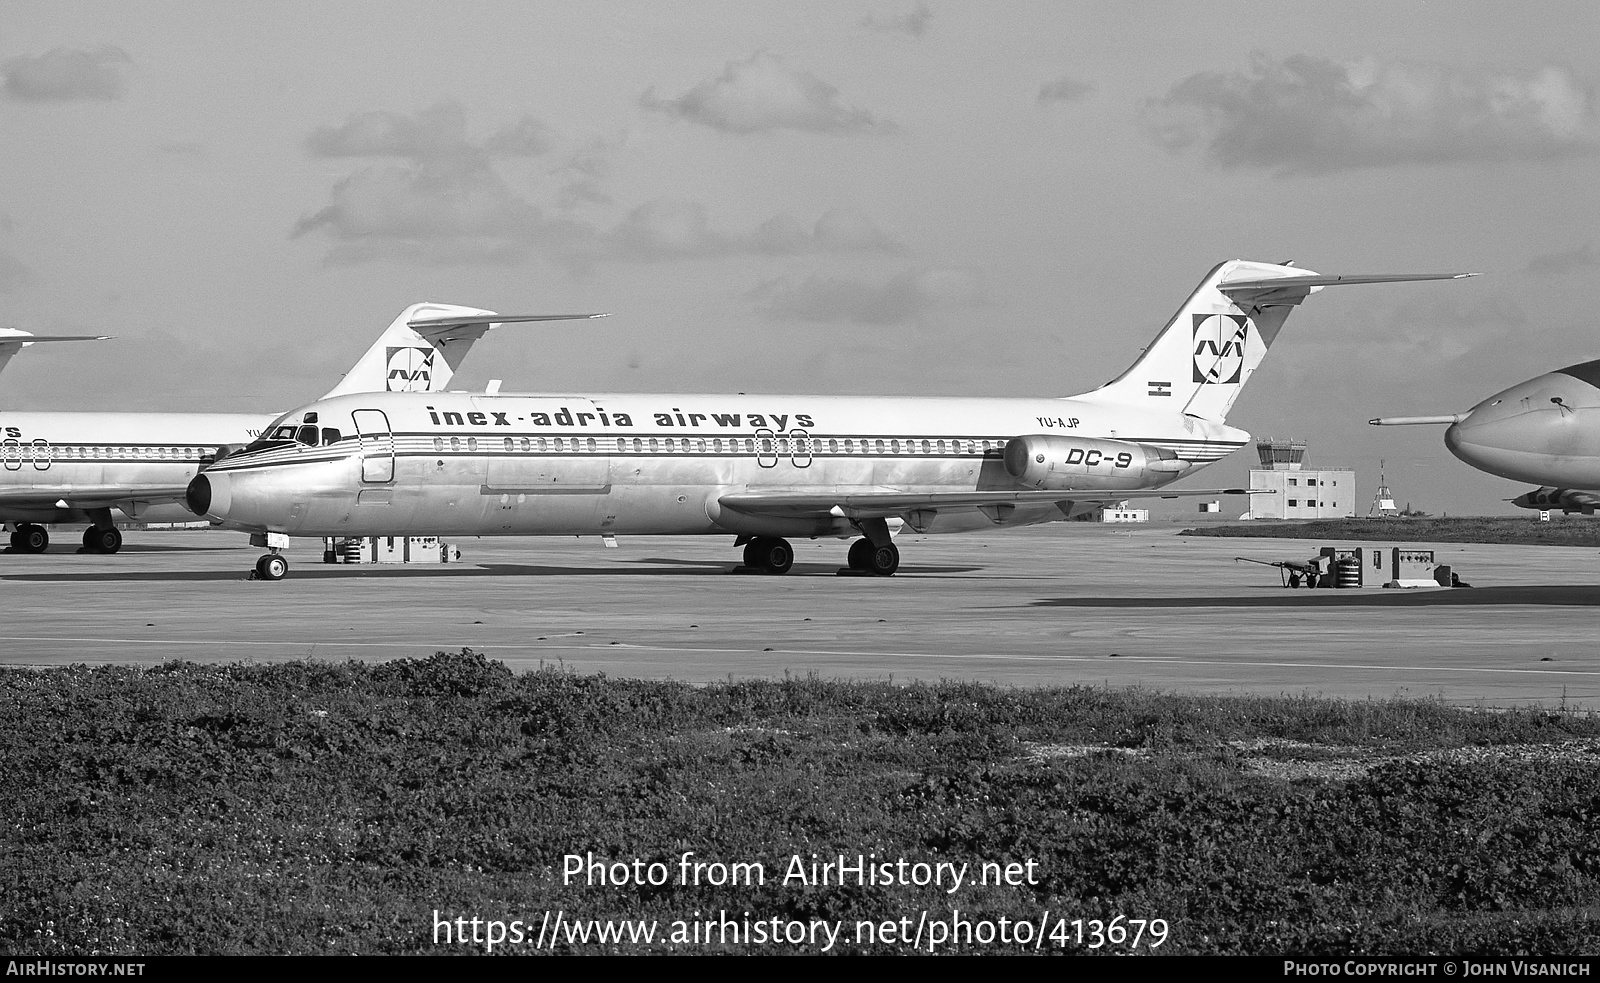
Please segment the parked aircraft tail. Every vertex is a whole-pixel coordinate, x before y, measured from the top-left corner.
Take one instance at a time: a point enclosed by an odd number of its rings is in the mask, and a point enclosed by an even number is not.
[[[1477,274],[1381,274],[1328,276],[1286,265],[1234,260],[1220,264],[1209,273],[1130,369],[1086,398],[1181,412],[1204,420],[1221,422],[1278,334],[1293,307],[1327,285],[1461,278]]]
[[[0,372],[12,358],[24,347],[35,343],[48,342],[71,341],[106,340],[111,336],[65,335],[42,336],[14,328],[0,328]]]
[[[447,304],[421,303],[406,308],[334,388],[322,398],[362,392],[422,392],[443,391],[473,344],[495,325],[503,323],[597,318],[605,314],[503,315],[491,311]]]

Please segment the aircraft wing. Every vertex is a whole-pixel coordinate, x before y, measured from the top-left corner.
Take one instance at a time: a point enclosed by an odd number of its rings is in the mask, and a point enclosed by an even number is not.
[[[885,518],[921,510],[1048,504],[1114,503],[1137,498],[1269,494],[1275,491],[1232,488],[1166,490],[1162,489],[933,492],[863,491],[829,494],[810,491],[751,491],[730,493],[719,498],[719,505],[741,513],[787,517],[828,514],[852,518]]]
[[[494,325],[505,323],[589,319],[608,317],[609,313],[584,313],[579,314],[531,315],[461,315],[414,319],[407,322],[408,326],[430,341],[437,342],[468,337],[479,338]]]
[[[0,508],[45,509],[64,507],[83,509],[109,506],[126,501],[182,501],[188,484],[160,487],[140,485],[136,492],[123,485],[107,484],[103,485],[75,485],[69,489],[11,488],[0,488]]]

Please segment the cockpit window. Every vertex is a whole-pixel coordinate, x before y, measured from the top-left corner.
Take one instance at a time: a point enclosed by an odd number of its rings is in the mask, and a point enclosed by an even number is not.
[[[285,415],[264,429],[261,436],[243,449],[244,453],[258,451],[295,441],[301,424]],[[315,428],[312,428],[311,444],[315,444]]]
[[[324,427],[321,432],[322,436],[322,442],[324,446],[330,445],[338,442],[341,438],[341,431],[336,428]]]
[[[317,446],[318,442],[318,427],[314,424],[299,427],[294,439],[308,446]]]

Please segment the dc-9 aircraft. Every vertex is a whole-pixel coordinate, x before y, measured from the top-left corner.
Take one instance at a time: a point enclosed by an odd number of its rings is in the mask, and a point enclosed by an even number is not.
[[[850,569],[891,576],[900,564],[893,536],[902,526],[929,533],[1049,522],[1135,496],[1246,494],[1246,489],[1165,489],[1166,485],[1246,444],[1248,433],[1225,425],[1225,416],[1295,305],[1327,285],[1456,278],[1467,274],[1325,276],[1294,267],[1235,260],[1215,266],[1130,369],[1098,390],[1070,398],[911,398],[786,395],[608,394],[367,394],[324,399],[282,416],[263,438],[199,475],[189,485],[186,499],[193,513],[253,530],[252,542],[269,550],[255,564],[258,578],[277,581],[288,571],[284,550],[291,536],[514,535],[732,535],[747,567],[785,573],[795,557],[788,537],[859,537],[847,551]]]
[[[1457,458],[1482,471],[1514,480],[1537,483],[1539,487],[1509,500],[1521,508],[1593,514],[1600,505],[1600,390],[1600,361],[1589,361],[1544,374],[1489,396],[1465,413],[1412,417],[1382,417],[1368,421],[1374,425],[1449,424],[1444,437],[1446,446]]]
[[[0,522],[12,524],[11,547],[16,552],[40,553],[51,540],[42,523],[90,521],[82,537],[85,551],[115,554],[123,543],[111,509],[144,521],[193,521],[181,502],[189,481],[214,461],[260,437],[276,414],[41,411],[37,412],[0,412]],[[360,392],[433,392],[442,390],[476,340],[497,323],[595,317],[600,315],[503,315],[475,308],[440,304],[414,304],[401,313],[325,398]],[[0,366],[10,353],[7,347],[58,338],[0,336]],[[325,429],[317,439],[338,439],[335,431]]]

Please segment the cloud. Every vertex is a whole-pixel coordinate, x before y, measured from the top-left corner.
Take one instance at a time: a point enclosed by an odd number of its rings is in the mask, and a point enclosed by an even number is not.
[[[480,142],[467,138],[464,108],[450,100],[413,114],[366,112],[351,115],[342,125],[318,127],[305,141],[307,153],[324,158],[395,158],[366,165],[336,182],[326,205],[299,218],[291,232],[293,239],[318,233],[334,240],[327,262],[344,266],[387,258],[431,265],[474,263],[506,264],[537,256],[577,269],[605,261],[652,262],[722,256],[904,251],[899,242],[857,211],[830,210],[809,226],[781,214],[744,233],[713,229],[706,207],[694,201],[658,200],[639,205],[610,226],[580,216],[579,206],[612,203],[601,187],[609,173],[611,153],[626,140],[595,138],[543,171],[522,169],[517,186],[506,179],[495,158],[548,152],[553,142],[546,127],[527,116]]]
[[[452,156],[527,157],[543,155],[555,144],[554,135],[542,122],[527,116],[498,130],[484,141],[475,144],[466,137],[466,110],[458,101],[446,100],[410,115],[383,111],[370,111],[352,114],[343,125],[318,127],[306,140],[306,148],[313,156],[327,158],[364,157],[395,157],[422,161]]]
[[[1467,69],[1423,63],[1369,60],[1346,62],[1299,54],[1276,62],[1258,52],[1248,73],[1209,71],[1192,74],[1146,105],[1146,122],[1152,137],[1175,153],[1197,147],[1220,168],[1274,168],[1279,176],[1404,165],[1555,159],[1592,154],[1597,148],[1594,103],[1590,89],[1563,67]]]
[[[0,293],[12,293],[30,283],[32,279],[32,275],[28,267],[7,250],[0,248]]]
[[[133,62],[121,48],[105,45],[93,51],[58,48],[39,56],[18,56],[0,63],[0,76],[5,77],[0,89],[8,99],[29,102],[120,99],[126,87],[124,72]]]
[[[880,284],[812,276],[797,284],[782,280],[762,284],[752,294],[768,315],[778,318],[827,323],[845,323],[883,326],[905,323],[934,312],[976,306],[983,302],[984,290],[981,276],[975,271],[956,268],[930,268],[903,272]]]
[[[836,88],[807,72],[789,68],[780,58],[760,51],[743,61],[729,62],[720,77],[703,82],[674,100],[657,97],[653,86],[639,100],[644,108],[660,111],[731,133],[745,134],[783,129],[840,134],[871,132],[886,133],[895,131],[894,123],[842,102]]]
[[[808,253],[866,252],[899,253],[904,247],[861,214],[852,210],[827,211],[810,229],[788,215],[773,216],[748,234],[719,233],[710,227],[706,209],[701,203],[685,201],[654,201],[633,209],[623,221],[605,236],[601,247],[612,257],[642,261],[740,254],[793,255]]]
[[[171,141],[158,144],[155,149],[163,154],[197,160],[205,159],[208,155],[205,145],[196,141]]]
[[[926,4],[919,2],[913,10],[902,15],[881,19],[869,14],[859,21],[860,26],[872,30],[885,33],[898,33],[920,38],[925,34],[933,16]]]
[[[846,210],[829,211],[810,228],[787,216],[774,217],[747,233],[725,233],[712,228],[705,205],[691,201],[659,200],[637,206],[612,228],[604,229],[582,219],[550,214],[517,191],[484,159],[456,158],[362,168],[334,185],[331,203],[295,223],[292,238],[320,232],[337,241],[327,261],[338,266],[388,258],[433,265],[516,262],[537,253],[559,263],[582,265],[609,260],[649,262],[734,255],[785,255],[852,252],[898,253],[904,247],[861,214]]]
[[[594,138],[578,148],[560,164],[552,168],[550,173],[564,182],[559,192],[559,204],[565,208],[572,208],[582,204],[610,205],[614,199],[604,190],[604,184],[611,174],[611,154],[626,141],[626,134],[614,141],[601,137]]]
[[[331,261],[354,262],[386,256],[441,262],[475,262],[491,256],[500,261],[525,254],[534,247],[569,248],[594,238],[591,229],[580,223],[550,218],[510,187],[485,159],[460,158],[411,164],[367,167],[348,176],[334,186],[331,204],[297,222],[292,234],[295,238],[319,230],[338,240],[363,243],[359,248],[345,248]]]
[[[1041,84],[1037,99],[1040,103],[1061,102],[1075,102],[1087,97],[1095,88],[1093,84],[1075,79],[1066,74],[1055,80]]]
[[[1593,269],[1600,266],[1600,253],[1589,243],[1577,248],[1557,253],[1539,255],[1530,260],[1525,269],[1529,273],[1545,275],[1565,275]]]

